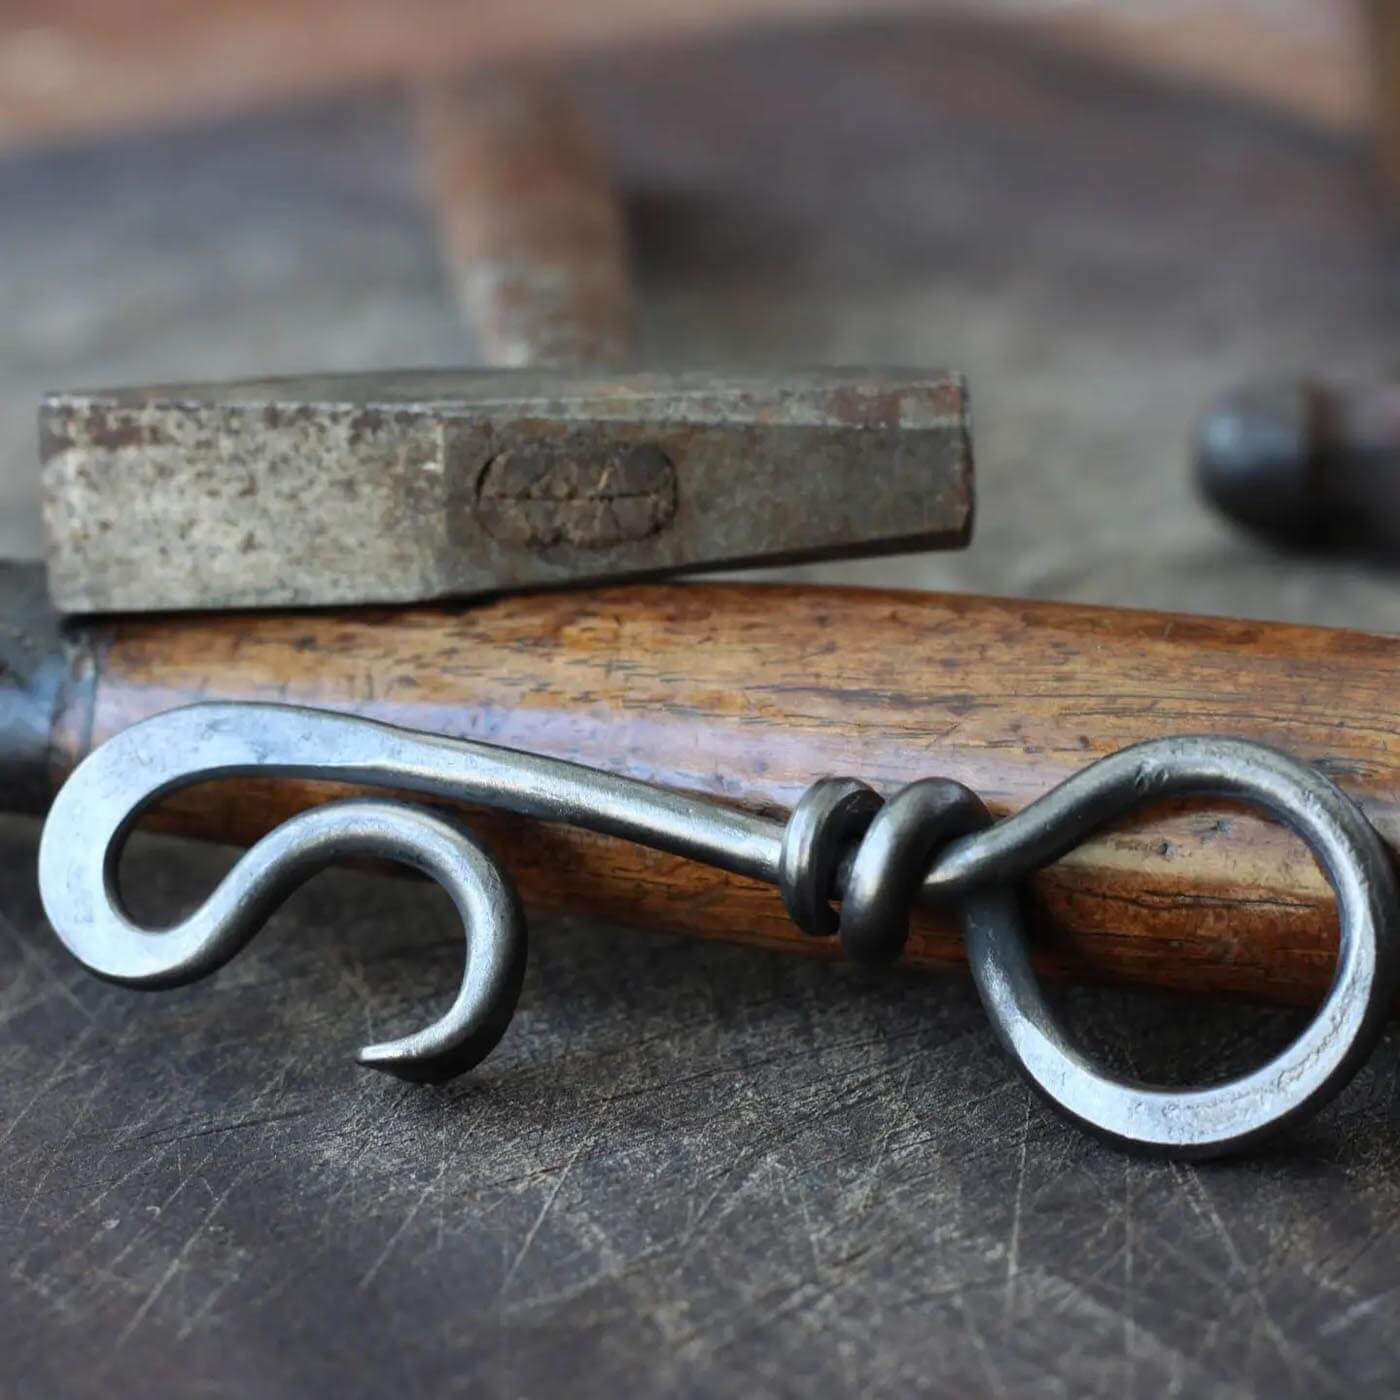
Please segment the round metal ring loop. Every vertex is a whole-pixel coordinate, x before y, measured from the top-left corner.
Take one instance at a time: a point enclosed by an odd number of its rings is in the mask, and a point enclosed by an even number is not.
[[[924,887],[960,892],[962,923],[975,983],[1002,1042],[1038,1090],[1071,1119],[1124,1147],[1179,1157],[1207,1157],[1238,1150],[1318,1109],[1348,1082],[1373,1047],[1394,999],[1398,913],[1396,879],[1378,836],[1355,804],[1323,775],[1263,746],[1228,740],[1185,738],[1157,741],[1106,758],[995,828],[949,846]],[[1337,974],[1319,1010],[1297,1038],[1261,1067],[1225,1082],[1200,1088],[1160,1089],[1116,1078],[1098,1067],[1070,1043],[1046,1001],[1033,969],[1013,882],[1070,849],[1092,829],[1151,799],[1184,795],[1230,797],[1264,808],[1300,834],[1320,862],[1338,899],[1341,934]]]

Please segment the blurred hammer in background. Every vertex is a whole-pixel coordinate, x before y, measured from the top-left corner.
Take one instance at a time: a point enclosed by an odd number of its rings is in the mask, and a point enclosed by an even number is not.
[[[1272,544],[1301,549],[1347,551],[1400,560],[1400,384],[1345,387],[1307,380],[1245,386],[1222,395],[1201,417],[1194,436],[1197,481],[1204,495],[1227,517]]]
[[[971,430],[962,378],[941,373],[852,371],[623,373],[635,322],[622,212],[596,141],[561,83],[531,69],[474,72],[425,91],[419,111],[424,164],[451,277],[480,356],[498,370],[374,374],[50,394],[40,416],[50,596],[63,612],[97,612],[406,602],[522,588],[966,545],[973,520]]]
[[[632,356],[635,318],[623,217],[603,152],[562,82],[542,71],[518,67],[475,72],[461,79],[431,84],[419,96],[417,116],[427,187],[439,224],[450,277],[485,363],[505,367],[533,365],[615,365]]]

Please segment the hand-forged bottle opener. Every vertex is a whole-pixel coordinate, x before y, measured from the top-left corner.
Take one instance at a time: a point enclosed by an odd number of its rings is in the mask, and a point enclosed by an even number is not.
[[[358,798],[313,808],[285,822],[249,850],[198,910],[171,928],[153,933],[131,922],[117,892],[116,867],[125,838],[142,809],[174,789],[216,777],[285,774],[391,787],[489,805],[617,836],[778,885],[794,922],[814,937],[838,936],[851,960],[880,963],[899,955],[913,903],[950,905],[958,911],[978,992],[1004,1046],[1034,1087],[1064,1114],[1121,1146],[1189,1159],[1236,1151],[1315,1111],[1349,1081],[1376,1042],[1396,992],[1400,897],[1385,848],[1359,808],[1323,774],[1265,746],[1223,738],[1181,737],[1141,743],[1095,762],[1023,810],[996,824],[970,789],[937,777],[911,783],[886,801],[855,778],[824,778],[811,785],[785,823],[565,761],[308,708],[258,703],[212,703],[168,711],[119,733],[80,764],[54,802],[39,849],[43,905],[61,940],[95,974],[126,985],[157,987],[186,983],[216,970],[242,947],[291,888],[334,859],[377,855],[408,864],[437,879],[453,898],[466,927],[467,961],[457,998],[441,1019],[409,1036],[362,1049],[360,1062],[412,1080],[437,1080],[470,1069],[491,1051],[510,1022],[522,985],[527,935],[519,901],[506,875],[468,832],[439,814],[390,798]],[[1341,935],[1337,975],[1322,1005],[1299,1036],[1264,1065],[1226,1082],[1186,1089],[1157,1089],[1109,1076],[1070,1043],[1042,994],[1017,905],[1016,882],[1072,849],[1094,829],[1149,801],[1178,796],[1222,796],[1264,808],[1300,834],[1322,865],[1338,899]]]

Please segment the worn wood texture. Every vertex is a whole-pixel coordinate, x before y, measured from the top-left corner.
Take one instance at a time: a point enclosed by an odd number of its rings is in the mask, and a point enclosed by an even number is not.
[[[1097,757],[1146,738],[1194,732],[1224,733],[1271,743],[1323,768],[1359,800],[1383,837],[1400,850],[1400,729],[1391,692],[1400,661],[1400,639],[1304,628],[955,596],[751,585],[686,585],[522,597],[466,610],[238,616],[93,625],[76,666],[96,679],[72,687],[55,750],[59,769],[138,718],[199,699],[272,699],[320,705],[576,760],[763,811],[786,811],[817,776],[852,773],[888,791],[921,776],[948,775],[976,789],[997,815],[1018,809]],[[1336,932],[1330,890],[1299,841],[1270,821],[1232,808],[1181,804],[1145,812],[1034,879],[1033,890],[1049,929],[1043,963],[1059,975],[1294,1001],[1316,999],[1331,976]],[[487,814],[477,819],[536,906],[831,956],[833,948],[798,933],[771,888],[602,837]],[[324,785],[260,780],[203,785],[167,800],[164,826],[245,843],[328,790]],[[906,956],[922,965],[957,965],[962,945],[949,924],[925,919]]]

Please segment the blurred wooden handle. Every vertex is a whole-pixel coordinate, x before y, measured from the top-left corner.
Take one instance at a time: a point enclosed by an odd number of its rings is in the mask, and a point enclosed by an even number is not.
[[[610,365],[626,359],[630,351],[634,317],[623,219],[603,154],[572,98],[559,81],[527,68],[501,68],[427,86],[419,98],[419,128],[427,183],[441,231],[442,244],[457,296],[485,363],[495,366]]]
[[[320,705],[573,759],[763,811],[784,812],[816,775],[855,774],[887,790],[920,776],[947,775],[974,787],[998,814],[1019,808],[1098,756],[1150,737],[1197,731],[1234,735],[1272,744],[1322,768],[1359,801],[1392,850],[1400,846],[1400,639],[1338,631],[971,597],[782,586],[649,586],[515,598],[480,607],[106,621],[72,634],[74,657],[50,739],[55,779],[100,741],[141,717],[197,699],[273,699]],[[1318,997],[1330,977],[1336,933],[1331,893],[1300,841],[1246,810],[1177,803],[1098,836],[1030,883],[1045,920],[1043,965],[1059,975],[1295,1001]],[[830,956],[834,950],[796,932],[772,889],[609,839],[486,813],[478,821],[533,905],[599,915],[622,922]],[[329,790],[313,783],[233,781],[187,790],[155,815],[163,828],[244,843]],[[960,942],[949,924],[926,918],[908,945],[908,962],[944,967],[961,961]]]

